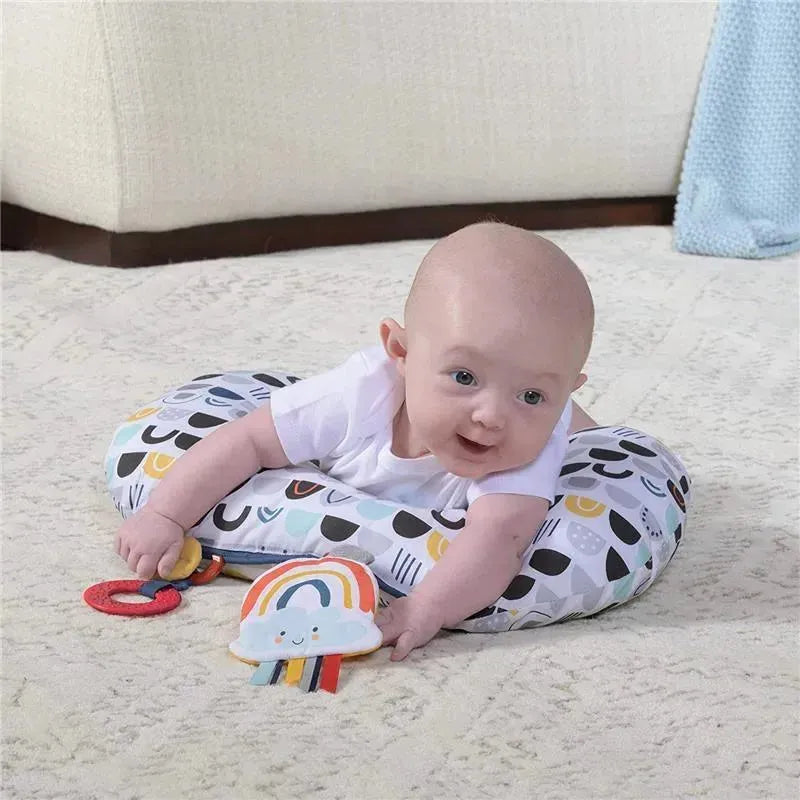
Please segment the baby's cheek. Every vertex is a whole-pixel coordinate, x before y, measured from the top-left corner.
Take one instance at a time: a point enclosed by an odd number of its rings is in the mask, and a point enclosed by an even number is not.
[[[319,635],[317,634],[312,634],[312,640],[317,640],[319,639]]]
[[[276,636],[274,640],[275,643],[278,644],[282,643],[283,639],[281,636]]]

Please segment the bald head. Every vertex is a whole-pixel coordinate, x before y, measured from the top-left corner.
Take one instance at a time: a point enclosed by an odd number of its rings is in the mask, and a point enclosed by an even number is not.
[[[488,222],[468,226],[438,241],[425,256],[417,272],[405,306],[405,324],[409,332],[446,306],[454,313],[459,314],[488,309],[500,320],[523,320],[531,315],[545,316],[569,334],[576,345],[576,358],[582,367],[591,346],[594,321],[594,308],[590,290],[580,269],[563,251],[550,241],[527,230],[500,223]]]

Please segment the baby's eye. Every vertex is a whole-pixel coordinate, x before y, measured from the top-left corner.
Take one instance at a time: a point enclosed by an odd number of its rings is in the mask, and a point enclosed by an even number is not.
[[[285,636],[287,631],[283,630],[279,632],[281,636]]]
[[[537,405],[541,403],[544,399],[541,393],[535,390],[527,390],[519,395],[526,404],[533,405]]]
[[[458,370],[450,373],[454,380],[461,385],[468,386],[472,385],[475,381],[474,375],[465,370]]]
[[[318,632],[318,628],[319,627],[315,626],[312,628],[312,632]]]

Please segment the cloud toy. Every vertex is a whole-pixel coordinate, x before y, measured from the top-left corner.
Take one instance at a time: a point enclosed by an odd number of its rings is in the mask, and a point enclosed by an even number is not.
[[[324,690],[336,692],[341,658],[372,652],[381,646],[382,636],[374,621],[378,600],[377,581],[369,568],[362,563],[341,557],[326,556],[321,558],[302,558],[286,561],[262,573],[251,585],[242,604],[239,637],[228,646],[235,657],[258,666],[250,682],[258,685],[278,683],[285,669],[286,684],[296,684],[306,691]]]

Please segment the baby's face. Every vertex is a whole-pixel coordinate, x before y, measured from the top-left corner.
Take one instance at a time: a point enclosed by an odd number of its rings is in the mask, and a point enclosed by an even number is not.
[[[468,326],[451,323],[446,314],[418,333],[409,331],[407,355],[401,370],[405,374],[406,410],[414,441],[435,455],[448,472],[475,480],[491,473],[514,468],[535,460],[547,442],[573,390],[585,380],[567,344],[569,332],[561,331],[552,320],[523,320],[511,312],[504,319],[494,314],[471,320]]]
[[[591,336],[593,311],[590,292],[578,267],[552,243],[529,232],[501,224],[480,224],[467,227],[436,243],[421,263],[406,305],[406,330],[390,319],[380,326],[384,344],[405,379],[405,411],[408,418],[408,446],[414,456],[430,450],[452,474],[477,479],[487,474],[514,468],[535,460],[547,442],[571,395],[587,378],[581,371]]]

